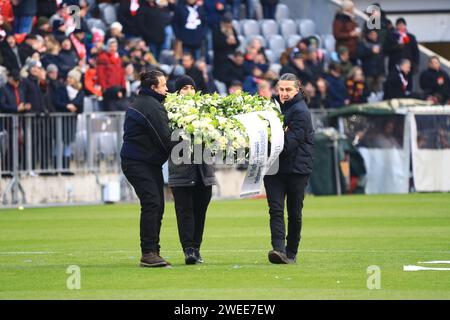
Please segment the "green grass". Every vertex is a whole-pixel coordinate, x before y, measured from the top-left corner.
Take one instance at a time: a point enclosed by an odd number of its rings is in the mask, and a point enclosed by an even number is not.
[[[151,269],[137,267],[140,256],[138,234],[139,214],[137,205],[120,205],[29,209],[21,210],[0,210],[0,299],[450,299],[450,271],[431,271],[403,272],[403,265],[418,265],[419,261],[450,260],[450,194],[414,194],[404,195],[325,197],[307,197],[305,201],[303,232],[298,265],[271,265],[267,260],[267,252],[271,248],[266,200],[212,201],[208,212],[202,252],[205,265],[185,266],[178,238],[173,203],[167,204],[161,236],[162,255],[174,265],[172,269]],[[68,265],[78,265],[81,270],[81,290],[67,290],[66,285]],[[381,290],[367,290],[367,268],[372,264],[381,268]]]

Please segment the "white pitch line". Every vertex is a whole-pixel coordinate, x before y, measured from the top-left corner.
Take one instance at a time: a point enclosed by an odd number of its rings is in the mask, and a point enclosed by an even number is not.
[[[430,271],[428,270],[435,271],[450,271],[450,268],[436,268],[426,267],[411,265],[406,265],[408,266],[403,266],[403,271]]]
[[[38,251],[34,252],[0,252],[0,255],[23,255],[36,254],[40,255],[51,254],[56,254],[56,252],[51,252]]]
[[[417,262],[420,264],[450,264],[450,261],[446,260],[448,261],[435,260],[437,261],[433,261]]]

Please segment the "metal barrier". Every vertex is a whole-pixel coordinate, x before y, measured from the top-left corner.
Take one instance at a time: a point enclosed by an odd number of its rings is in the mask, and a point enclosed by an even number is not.
[[[75,115],[64,113],[57,113],[44,115],[34,114],[13,115],[9,114],[0,114],[0,169],[1,177],[6,178],[7,184],[2,196],[2,202],[6,205],[9,195],[12,203],[17,203],[20,195],[22,199],[21,203],[25,203],[25,194],[20,182],[20,177],[41,175],[46,176],[85,174],[115,174],[120,173],[120,154],[123,132],[124,112],[94,112]],[[328,119],[328,113],[332,110],[311,110],[313,124],[315,129],[329,126]]]
[[[2,178],[11,178],[3,193],[2,202],[6,204],[9,193],[13,203],[17,203],[20,191],[23,203],[25,196],[20,183],[20,177],[26,175],[71,175],[85,173],[103,174],[120,172],[120,150],[122,141],[124,113],[107,113],[88,113],[76,115],[59,113],[45,115],[33,114],[16,115],[0,114],[0,172]]]

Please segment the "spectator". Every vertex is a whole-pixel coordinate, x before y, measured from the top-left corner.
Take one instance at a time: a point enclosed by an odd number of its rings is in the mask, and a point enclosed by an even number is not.
[[[207,21],[209,28],[213,29],[219,25],[224,14],[226,12],[225,7],[226,1],[224,0],[204,0],[204,7]]]
[[[358,26],[354,13],[354,5],[352,1],[348,0],[344,0],[342,4],[342,10],[336,14],[333,23],[333,34],[336,40],[336,49],[342,46],[348,47],[350,55],[350,59],[354,62],[356,62],[357,48],[358,39],[360,35],[360,29]]]
[[[236,51],[227,61],[224,75],[217,74],[216,78],[220,81],[224,82],[230,88],[231,83],[236,80],[240,81],[241,83],[245,80],[246,75],[245,71],[243,67],[244,63],[244,55],[241,51]]]
[[[317,90],[313,83],[312,82],[308,82],[304,84],[305,92],[306,92],[308,96],[310,101],[309,100],[308,107],[311,109],[320,109],[320,96],[321,95],[317,94]]]
[[[0,113],[22,113],[30,111],[32,106],[27,100],[27,94],[26,90],[27,88],[23,81],[22,81],[18,70],[15,69],[9,72],[6,85],[0,88]]]
[[[116,21],[111,24],[109,29],[106,33],[105,35],[105,39],[107,42],[110,38],[114,38],[117,40],[119,48],[119,52],[122,53],[124,49],[126,38],[125,40],[125,35],[122,33],[123,27],[120,23]]]
[[[324,74],[324,57],[316,47],[312,46],[310,46],[306,59],[305,67],[309,70],[310,70],[313,80],[315,81]]]
[[[172,25],[175,36],[182,44],[183,52],[190,52],[196,61],[202,56],[201,47],[202,49],[203,40],[206,34],[207,28],[207,24],[203,6],[197,4],[197,0],[181,0],[177,6],[172,21]]]
[[[246,11],[246,18],[249,19],[253,19],[255,18],[255,14],[253,4],[253,0],[229,0],[230,3],[231,1],[231,11],[233,15],[233,19],[238,20],[240,19],[240,12],[242,2],[245,6]]]
[[[66,78],[69,71],[75,67],[77,66],[79,59],[76,53],[73,49],[72,46],[72,42],[67,38],[62,41],[61,47],[61,51],[60,51],[58,56],[59,60],[58,64],[57,64],[62,78]]]
[[[193,79],[196,84],[196,88],[200,91],[204,93],[208,92],[207,91],[207,87],[203,74],[195,65],[195,61],[191,53],[184,53],[182,59],[182,66],[183,66],[185,70],[185,74],[189,76]]]
[[[43,17],[50,18],[57,10],[57,1],[53,0],[37,0],[37,14],[39,17]]]
[[[322,109],[326,109],[330,108],[328,90],[328,85],[325,79],[321,77],[316,82],[317,91],[316,94],[320,99],[319,100],[319,108]]]
[[[377,33],[377,38],[379,41],[382,48],[385,43],[388,33],[393,27],[392,23],[387,17],[385,11],[381,9],[380,3],[375,3],[372,5],[378,7],[378,9],[373,10],[370,12],[366,12],[370,19],[373,19],[370,21],[380,21],[380,28],[374,28],[370,29],[369,26],[372,27],[370,24],[365,23],[364,26],[363,33],[366,35],[373,30]]]
[[[303,54],[298,51],[293,54],[293,55],[288,64],[282,67],[280,74],[290,73],[296,75],[298,79],[299,78],[302,83],[313,81],[313,75],[310,69],[306,66],[305,61],[303,57]]]
[[[138,11],[137,18],[137,26],[139,29],[139,31],[149,47],[154,57],[158,60],[163,45],[165,40],[166,17],[162,9],[156,4],[155,0],[147,0],[143,2]],[[150,28],[148,24],[150,20],[152,24]]]
[[[78,58],[78,60],[86,61],[87,54],[87,50],[84,42],[85,36],[85,32],[81,29],[75,29],[75,31],[74,32],[70,34],[69,38],[73,47]]]
[[[49,21],[50,20],[46,17],[39,17],[37,20],[34,33],[42,36],[43,37],[52,33],[51,28]]]
[[[386,41],[384,49],[389,58],[389,70],[394,70],[399,63],[403,59],[408,59],[411,63],[411,76],[418,70],[420,56],[417,41],[414,35],[408,32],[406,22],[404,18],[399,18],[396,22],[396,28],[389,32]],[[410,76],[410,80],[413,78]]]
[[[63,20],[61,19],[54,19],[52,25],[52,32],[55,38],[60,42],[62,42],[66,37],[66,26]]]
[[[365,84],[365,79],[364,74],[360,66],[354,66],[350,72],[348,78],[346,82],[348,95],[350,100],[350,103],[353,104],[366,103],[369,95],[369,92]]]
[[[338,48],[337,53],[337,61],[341,67],[342,73],[341,78],[345,81],[347,78],[350,71],[353,67],[353,65],[350,59],[350,54],[348,48],[344,46],[342,46]]]
[[[37,0],[16,0],[12,2],[13,9],[14,15],[14,33],[18,33],[20,34],[25,33],[27,34],[31,32],[32,28],[32,24],[33,20],[36,15],[37,11]]]
[[[382,84],[384,80],[385,69],[384,60],[384,56],[382,52],[382,48],[381,43],[378,39],[378,34],[376,30],[368,30],[366,34],[364,39],[359,42],[358,47],[358,57],[361,61],[364,74],[366,77],[366,82],[369,92],[378,92],[382,90]]]
[[[202,74],[205,85],[205,91],[202,92],[205,93],[212,93],[217,92],[217,88],[215,84],[214,79],[211,73],[208,69],[208,67],[206,63],[203,59],[199,59],[201,60],[197,61],[196,65],[198,69]]]
[[[247,76],[244,81],[243,84],[243,91],[253,95],[257,93],[258,89],[258,85],[262,80],[263,82],[263,72],[259,67],[255,65],[252,70],[252,74]]]
[[[263,18],[266,19],[275,19],[276,8],[278,3],[279,3],[279,0],[260,0],[260,3],[262,7],[263,13]]]
[[[123,27],[123,32],[127,38],[139,36],[139,30],[137,26],[137,21],[136,17],[139,7],[139,0],[121,0],[117,12],[117,17],[118,21]]]
[[[374,135],[372,148],[380,148],[384,149],[389,148],[394,148],[398,149],[401,148],[401,145],[395,134],[395,121],[391,120],[387,120],[383,125],[382,130],[380,130],[375,136]]]
[[[22,67],[27,57],[27,52],[23,48],[18,46],[16,39],[13,35],[7,35],[5,40],[0,42],[0,51],[3,58],[3,65],[10,71],[14,70],[19,71]]]
[[[138,94],[137,93],[138,89],[140,85],[140,81],[137,72],[136,72],[133,64],[132,63],[128,63],[125,67],[126,85],[126,97],[128,98],[133,97]]]
[[[126,87],[125,80],[125,74],[124,69],[122,65],[122,60],[118,53],[118,42],[114,38],[110,38],[107,43],[107,51],[103,51],[98,55],[97,60],[97,75],[98,83],[102,89],[103,96],[106,97],[113,96],[113,94],[109,95],[109,91],[113,92],[118,92],[122,87],[123,89]],[[109,103],[108,99],[104,98],[104,107],[106,111],[109,108],[108,103]]]
[[[47,107],[47,111],[51,113],[57,111],[55,103],[57,96],[58,88],[64,84],[59,80],[58,67],[54,64],[49,64],[46,69],[46,74],[47,78],[46,79],[47,88],[45,98],[45,102]]]
[[[345,83],[342,79],[342,67],[336,63],[332,62],[329,66],[329,72],[326,77],[329,99],[329,108],[339,108],[345,105],[348,105],[350,101],[349,100],[347,92]]]
[[[408,82],[408,77],[411,71],[411,62],[407,59],[403,59],[400,63],[396,68],[390,71],[387,79],[384,85],[384,100],[409,97],[411,94],[411,85],[409,81]]]
[[[420,86],[426,96],[427,99],[439,104],[446,104],[450,97],[450,80],[449,76],[445,71],[441,69],[439,57],[433,55],[429,60],[428,69],[423,71],[420,76]]]
[[[67,74],[66,85],[60,86],[57,91],[55,102],[57,112],[70,113],[75,115],[83,112],[84,93],[82,89],[81,78],[81,72],[76,69],[73,69]],[[71,153],[70,145],[75,140],[76,130],[76,125],[77,117],[68,117],[66,120],[66,127],[62,138],[64,146],[63,157],[63,169],[67,169],[69,168]]]
[[[242,92],[243,91],[243,87],[242,82],[241,82],[238,80],[234,80],[230,85],[228,89],[229,94],[233,94]]]
[[[258,83],[257,88],[257,94],[262,97],[269,98],[267,99],[272,99],[273,95],[272,88],[272,86],[270,82],[266,80],[262,80]]]
[[[235,31],[231,22],[231,17],[225,15],[222,20],[218,26],[214,27],[213,32],[213,39],[214,61],[214,77],[218,79],[223,79],[222,75],[226,74],[227,62],[228,58],[235,50],[239,46],[239,42],[236,31]]]
[[[27,87],[26,91],[27,95],[26,99],[31,105],[31,112],[36,113],[42,113],[47,111],[46,109],[42,87],[45,82],[46,74],[45,70],[42,69],[42,65],[40,61],[29,59],[26,66],[28,73],[28,77],[24,81]]]
[[[14,15],[12,7],[11,0],[0,0],[0,9],[1,15],[4,20],[4,24],[2,28],[11,30],[14,20]],[[8,25],[7,29],[5,25]]]
[[[96,56],[91,56],[88,60],[88,66],[85,72],[84,79],[84,85],[85,91],[87,95],[92,95],[98,98],[102,96],[102,89],[100,85],[99,86],[98,75],[96,65]]]

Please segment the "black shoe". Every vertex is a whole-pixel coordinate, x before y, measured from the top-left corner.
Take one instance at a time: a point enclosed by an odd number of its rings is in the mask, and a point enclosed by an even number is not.
[[[196,258],[196,263],[204,263],[204,259],[203,261],[201,254],[200,256],[200,252],[198,248],[197,247],[194,251],[194,254]]]
[[[161,257],[155,252],[151,252],[149,253],[143,254],[140,261],[140,266],[145,267],[165,267],[170,266],[170,263],[169,263]]]
[[[273,250],[268,253],[268,258],[271,263],[276,264],[289,264],[290,262],[287,257],[285,253],[274,250]]]
[[[185,258],[185,263],[188,265],[192,265],[196,263],[197,262],[197,258],[195,254],[195,249],[193,248],[187,248],[184,250]]]

